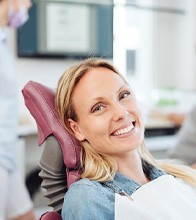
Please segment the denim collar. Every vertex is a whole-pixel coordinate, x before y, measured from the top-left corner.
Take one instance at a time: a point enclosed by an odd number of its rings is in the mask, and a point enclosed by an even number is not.
[[[105,182],[104,184],[110,188],[116,193],[123,195],[126,195],[131,196],[137,189],[141,187],[142,186],[133,180],[124,176],[124,175],[119,172],[117,172],[113,180]],[[152,165],[148,164],[147,162],[143,162],[143,170],[150,180],[153,180],[161,176],[166,174],[166,173],[158,169]]]

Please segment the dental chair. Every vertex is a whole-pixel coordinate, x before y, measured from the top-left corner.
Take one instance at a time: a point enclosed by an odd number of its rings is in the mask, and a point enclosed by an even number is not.
[[[37,125],[38,133],[38,142],[39,146],[43,146],[43,152],[40,161],[40,165],[41,171],[39,175],[43,180],[41,186],[46,190],[45,196],[48,200],[48,205],[52,207],[54,210],[43,214],[40,218],[40,220],[60,220],[62,219],[60,215],[62,207],[64,195],[69,188],[71,184],[80,179],[80,174],[79,170],[80,162],[80,154],[81,146],[78,140],[68,133],[63,126],[62,122],[55,108],[54,97],[54,90],[36,82],[30,81],[25,86],[22,91],[26,106],[35,120]]]

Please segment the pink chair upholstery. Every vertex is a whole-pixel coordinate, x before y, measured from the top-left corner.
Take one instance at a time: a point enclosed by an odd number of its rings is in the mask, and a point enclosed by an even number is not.
[[[61,216],[57,213],[55,212],[50,211],[52,212],[47,212],[40,217],[40,220],[62,220]]]
[[[80,164],[80,154],[81,146],[78,140],[76,139],[67,132],[63,126],[60,118],[55,108],[54,97],[54,90],[36,82],[30,81],[25,86],[22,91],[24,98],[26,107],[27,107],[34,118],[36,122],[38,130],[38,144],[42,145],[45,140],[51,135],[52,135],[57,139],[61,146],[63,154],[63,158],[66,169],[66,180],[67,186],[69,189],[69,186],[80,178],[79,175],[78,168]],[[57,220],[61,219],[60,215],[54,212],[48,212],[47,214],[42,216],[40,219],[45,220]]]

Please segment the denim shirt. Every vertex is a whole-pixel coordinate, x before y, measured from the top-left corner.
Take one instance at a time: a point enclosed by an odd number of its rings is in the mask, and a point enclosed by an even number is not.
[[[122,173],[117,172],[113,180],[105,182],[106,183],[101,183],[97,181],[92,181],[86,178],[82,179],[77,182],[73,183],[70,188],[65,195],[64,200],[62,211],[62,216],[63,220],[114,220],[115,198],[115,193],[118,193],[122,195],[131,196],[137,189],[141,187],[141,185],[130,179],[121,174]],[[145,164],[143,167],[144,171],[151,181],[153,180],[165,174],[165,173],[150,165]]]

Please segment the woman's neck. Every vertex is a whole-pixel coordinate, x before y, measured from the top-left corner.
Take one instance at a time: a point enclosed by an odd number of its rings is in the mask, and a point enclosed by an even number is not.
[[[149,182],[150,180],[146,175],[143,170],[142,161],[140,156],[136,149],[135,151],[129,153],[124,156],[117,159],[118,167],[118,171],[127,177],[133,180],[138,183],[138,184],[143,185]]]

